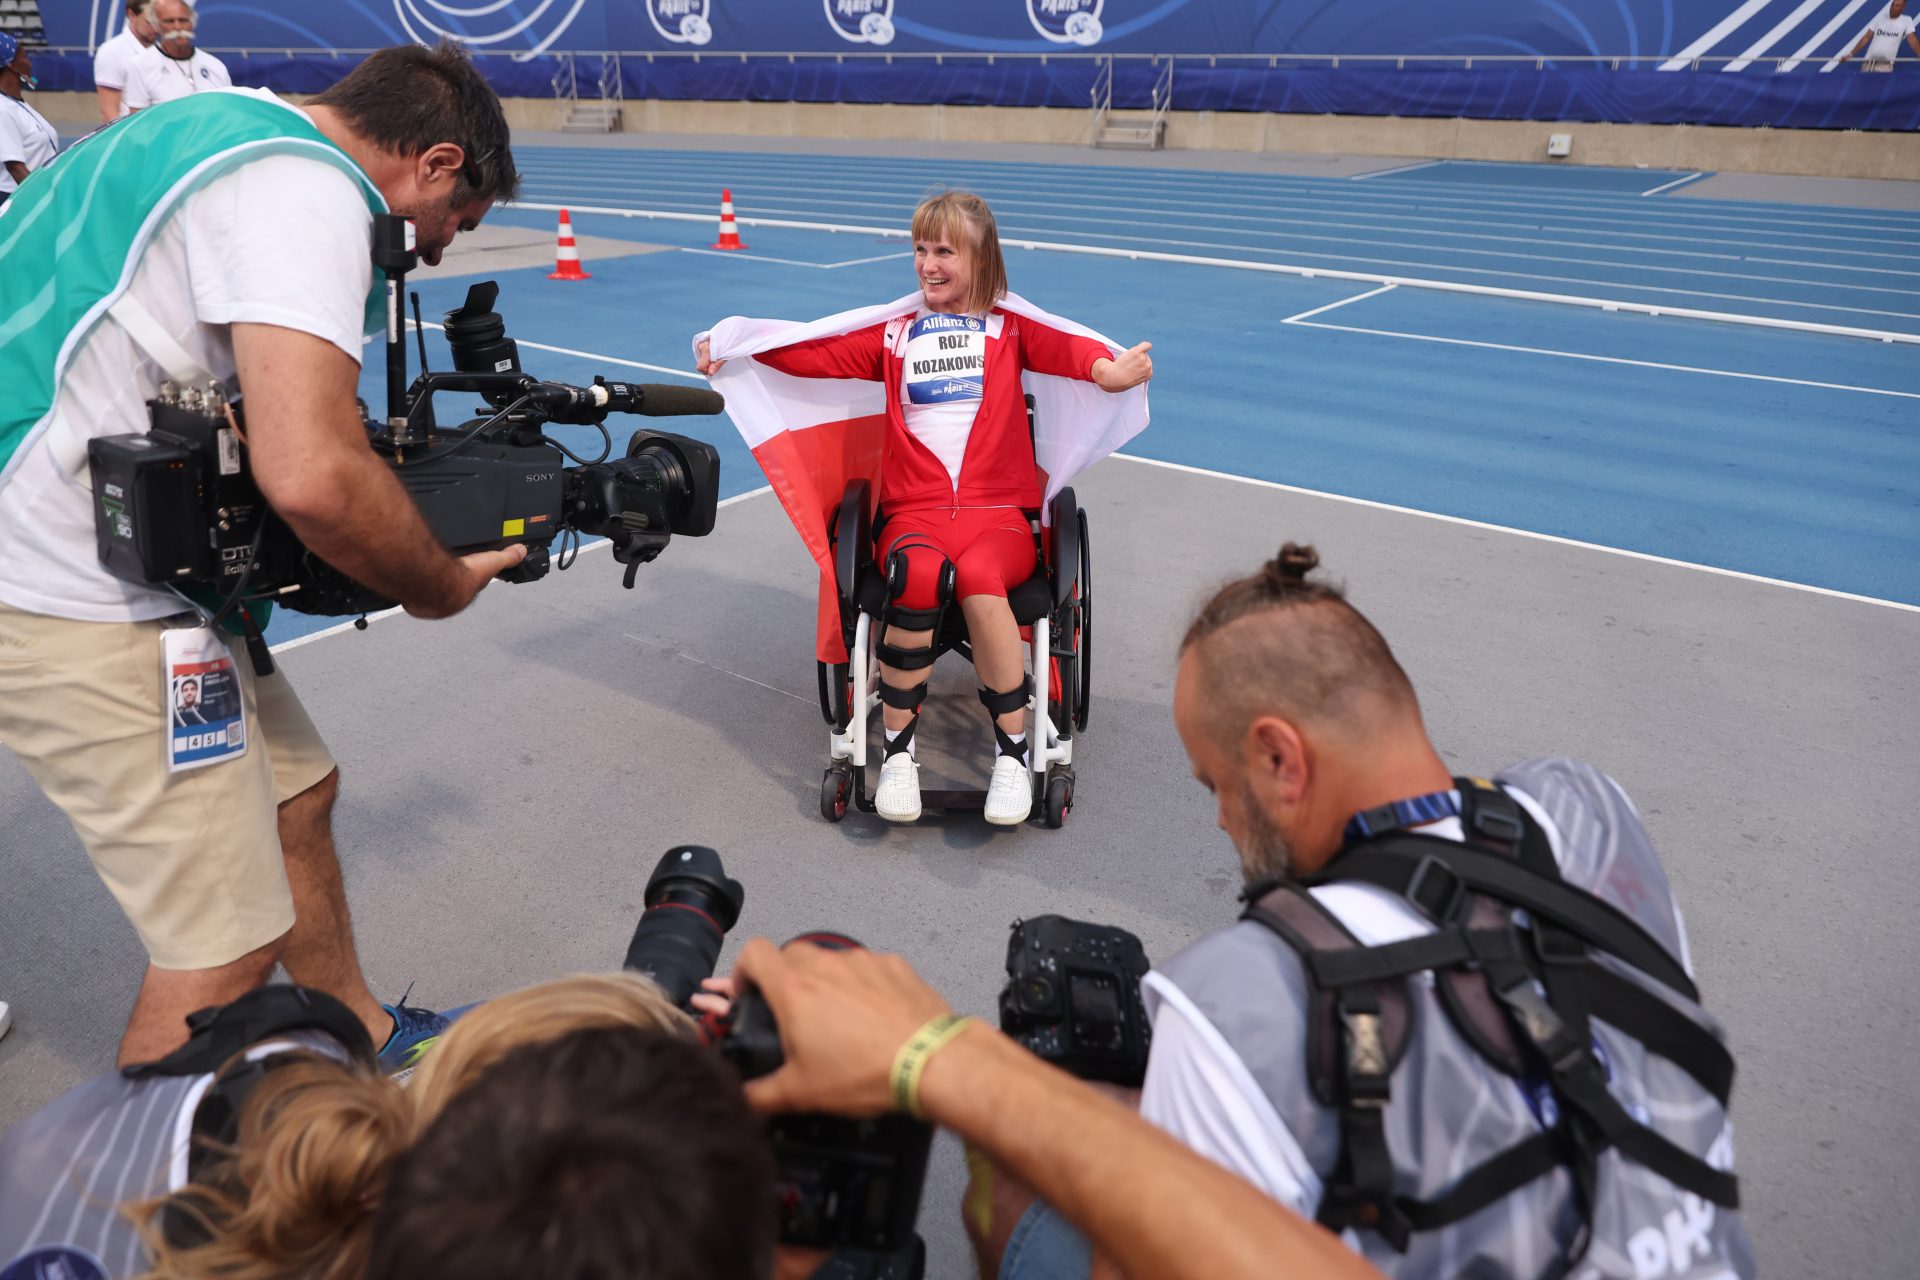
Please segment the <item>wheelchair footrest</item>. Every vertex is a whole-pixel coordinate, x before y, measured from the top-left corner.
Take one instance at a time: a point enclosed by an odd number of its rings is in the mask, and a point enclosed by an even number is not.
[[[921,801],[923,810],[960,811],[984,811],[986,792],[982,790],[939,790],[922,788]]]

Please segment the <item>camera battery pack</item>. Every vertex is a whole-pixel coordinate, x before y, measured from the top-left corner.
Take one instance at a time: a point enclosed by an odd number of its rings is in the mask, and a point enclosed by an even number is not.
[[[90,439],[88,454],[95,498],[97,552],[102,563],[117,579],[159,586],[206,575],[212,564],[209,550],[196,519],[202,486],[199,457],[186,443],[164,435],[128,434]]]

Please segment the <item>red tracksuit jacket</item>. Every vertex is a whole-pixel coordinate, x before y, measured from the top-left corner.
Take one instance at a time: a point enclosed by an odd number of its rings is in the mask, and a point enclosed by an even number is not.
[[[778,371],[794,376],[849,378],[883,382],[889,423],[882,457],[880,503],[893,512],[938,507],[997,506],[1038,507],[1043,492],[1029,434],[1020,375],[1024,370],[1091,381],[1093,362],[1112,355],[1100,342],[1069,334],[995,308],[990,314],[1001,318],[1001,335],[987,338],[982,398],[971,427],[957,485],[939,459],[907,429],[901,401],[903,359],[886,348],[886,323],[753,356]]]

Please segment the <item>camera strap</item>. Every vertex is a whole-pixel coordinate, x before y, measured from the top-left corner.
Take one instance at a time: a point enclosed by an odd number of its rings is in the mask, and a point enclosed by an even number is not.
[[[106,311],[137,349],[162,370],[168,379],[183,388],[215,381],[210,372],[197,362],[130,291],[123,293]],[[56,406],[44,437],[60,471],[84,487],[92,489],[87,452],[87,440]]]

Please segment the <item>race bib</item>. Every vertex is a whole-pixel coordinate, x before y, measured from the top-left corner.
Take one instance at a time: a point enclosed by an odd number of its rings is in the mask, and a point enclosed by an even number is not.
[[[908,403],[919,405],[942,404],[959,401],[979,401],[983,398],[984,370],[986,358],[987,324],[982,318],[967,315],[933,314],[916,318],[910,325],[904,351],[903,386]]]
[[[169,773],[207,766],[244,755],[247,748],[244,700],[237,670],[226,644],[210,629],[205,626],[163,631],[163,683],[167,716],[167,760]]]

